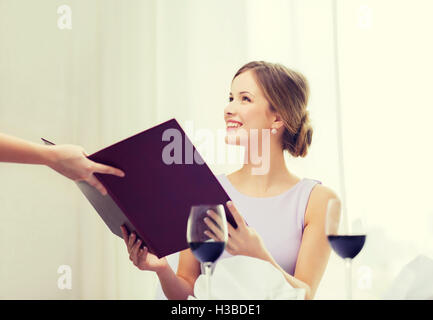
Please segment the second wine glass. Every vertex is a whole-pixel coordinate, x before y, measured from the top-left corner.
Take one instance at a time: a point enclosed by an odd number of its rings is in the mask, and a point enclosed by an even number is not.
[[[351,300],[352,298],[352,259],[356,257],[363,247],[366,239],[366,235],[361,224],[359,218],[355,228],[350,226],[350,223],[348,217],[342,214],[342,206],[340,200],[336,199],[332,199],[328,201],[326,220],[326,234],[331,247],[337,255],[344,259],[346,272],[346,299]],[[340,219],[343,218],[343,225],[340,224]]]

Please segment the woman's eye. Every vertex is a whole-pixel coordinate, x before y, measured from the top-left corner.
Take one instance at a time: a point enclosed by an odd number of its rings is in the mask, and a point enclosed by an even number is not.
[[[243,96],[242,99],[242,101],[246,101],[251,102],[251,99],[245,96]],[[229,102],[233,101],[233,97],[229,97]]]

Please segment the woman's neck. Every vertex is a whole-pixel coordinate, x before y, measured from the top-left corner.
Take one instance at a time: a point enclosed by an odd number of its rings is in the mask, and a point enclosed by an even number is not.
[[[236,172],[237,178],[244,184],[248,185],[253,184],[256,190],[263,192],[267,192],[271,186],[277,185],[281,183],[284,184],[290,176],[290,173],[286,166],[284,156],[284,152],[281,146],[271,143],[268,152],[261,153],[261,161],[257,162],[257,154],[253,154],[255,150],[246,149],[244,159],[249,160],[244,162],[243,167]]]

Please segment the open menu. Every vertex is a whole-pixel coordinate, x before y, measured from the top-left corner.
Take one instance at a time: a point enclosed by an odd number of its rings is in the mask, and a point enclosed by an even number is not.
[[[151,252],[160,258],[188,248],[186,237],[187,222],[191,206],[201,204],[223,204],[226,213],[227,221],[237,228],[237,226],[230,212],[226,206],[229,197],[215,176],[200,155],[175,118],[169,120],[114,144],[87,157],[93,161],[119,168],[125,172],[125,177],[95,173],[96,178],[107,188],[108,195],[102,196],[97,189],[80,180],[77,185],[108,227],[115,235],[122,237],[120,226],[125,224],[130,232],[135,232],[142,240]],[[46,144],[54,144],[47,140],[43,139]]]

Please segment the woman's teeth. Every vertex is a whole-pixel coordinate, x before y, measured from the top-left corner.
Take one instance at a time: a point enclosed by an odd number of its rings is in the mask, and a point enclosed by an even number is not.
[[[227,128],[237,128],[241,126],[241,124],[235,123],[229,123],[227,126]]]

